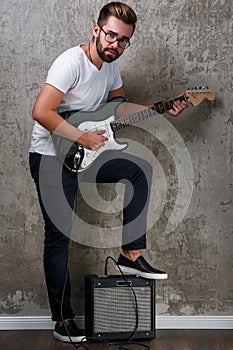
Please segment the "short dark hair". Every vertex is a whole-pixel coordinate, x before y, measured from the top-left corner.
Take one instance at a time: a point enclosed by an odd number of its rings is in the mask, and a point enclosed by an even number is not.
[[[126,4],[121,2],[111,2],[107,4],[106,4],[100,11],[97,23],[101,26],[103,26],[107,21],[110,16],[113,16],[127,24],[129,24],[133,26],[133,32],[134,32],[136,24],[137,18],[136,14],[132,8]]]

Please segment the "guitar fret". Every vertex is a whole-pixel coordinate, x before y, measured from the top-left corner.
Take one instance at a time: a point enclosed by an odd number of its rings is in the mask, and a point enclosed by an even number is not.
[[[130,125],[130,123],[123,122],[119,121],[115,121],[111,123],[111,128],[112,126],[113,131],[117,131],[126,127]]]
[[[174,101],[168,101],[164,103],[165,109],[166,110],[172,109]]]
[[[141,111],[141,112],[143,116],[144,120],[146,120],[152,116],[152,114],[155,114],[150,112],[152,112],[151,108],[148,108]]]
[[[132,120],[133,118],[133,122],[134,124],[140,122],[141,120],[141,118],[139,114],[135,114],[134,116],[133,114]]]
[[[145,120],[148,119],[154,115],[154,111],[150,108],[147,108],[141,111],[140,111],[128,116],[118,118],[118,119],[111,123],[111,126],[114,131],[121,129]]]
[[[165,112],[166,110],[166,108],[165,103],[162,102],[161,104],[157,106],[158,108],[158,112],[161,114]]]

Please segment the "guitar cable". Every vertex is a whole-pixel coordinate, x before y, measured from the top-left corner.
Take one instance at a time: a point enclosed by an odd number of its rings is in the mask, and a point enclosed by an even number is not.
[[[108,260],[110,259],[113,261],[120,272],[127,285],[130,289],[133,295],[134,300],[135,312],[135,323],[134,328],[131,335],[130,336],[127,341],[118,343],[110,342],[106,341],[104,342],[110,345],[118,345],[120,350],[130,350],[129,345],[138,345],[142,347],[142,350],[149,350],[149,346],[140,342],[133,342],[133,340],[136,334],[138,327],[139,321],[139,317],[138,306],[137,297],[134,289],[124,273],[123,272],[117,262],[113,257],[109,256],[108,256],[105,261],[105,275],[108,276],[107,265],[108,267]]]

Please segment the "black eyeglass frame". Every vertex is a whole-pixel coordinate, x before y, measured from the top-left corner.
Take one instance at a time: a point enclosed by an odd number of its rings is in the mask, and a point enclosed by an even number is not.
[[[109,43],[115,43],[116,41],[118,42],[118,46],[122,49],[126,49],[130,46],[130,42],[129,39],[124,38],[126,39],[120,38],[122,39],[117,38],[117,35],[114,33],[110,31],[111,32],[106,32],[98,23],[98,25],[105,35],[105,40]],[[107,35],[111,35],[115,37],[114,38],[112,41],[109,41],[107,38]],[[126,42],[125,46],[124,43],[124,42]],[[124,46],[121,46],[122,45]]]

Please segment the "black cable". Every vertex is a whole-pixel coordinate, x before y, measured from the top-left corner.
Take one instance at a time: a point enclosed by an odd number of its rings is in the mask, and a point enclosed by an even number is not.
[[[66,267],[66,272],[65,279],[62,292],[61,303],[60,308],[61,306],[61,315],[62,321],[63,323],[67,334],[71,345],[73,345],[76,349],[80,347],[79,346],[75,346],[77,345],[73,342],[68,330],[68,329],[64,321],[63,310],[63,306],[65,290],[67,282],[68,276],[69,266],[68,262],[68,258],[67,258]],[[74,211],[76,211],[77,207],[77,197],[76,195],[74,206]],[[69,257],[70,245],[70,240],[69,243],[67,247],[68,252],[67,257],[68,257]],[[72,224],[71,227],[73,224],[72,222]],[[85,339],[85,334],[84,337]],[[88,348],[87,350],[89,350]],[[74,218],[73,219],[74,221]]]
[[[71,344],[76,348],[78,348],[72,340],[72,339],[70,335],[64,319],[63,312],[63,306],[65,290],[67,282],[68,276],[69,265],[68,264],[68,260],[67,258],[66,272],[65,279],[62,292],[61,303],[60,308],[61,306],[61,315],[62,321],[64,326],[69,339]],[[68,253],[69,253],[70,247],[70,241],[67,248],[68,249]]]
[[[76,345],[73,341],[70,335],[67,327],[64,321],[63,310],[63,306],[65,290],[67,282],[68,276],[69,266],[68,262],[68,258],[67,257],[66,268],[66,273],[63,287],[61,300],[60,309],[62,321],[69,339],[71,345],[72,345],[77,349],[82,346],[87,350],[91,350],[83,344],[85,338],[87,339],[85,335],[79,344],[80,345]],[[77,197],[76,195],[74,206],[74,211],[76,211],[77,207]],[[69,243],[67,247],[68,252],[67,256],[69,257],[70,245],[70,240]]]
[[[84,341],[86,342],[87,339],[90,339],[85,336],[85,333],[83,338],[79,344],[80,345],[76,345],[73,341],[70,335],[67,327],[64,321],[63,312],[63,305],[65,290],[68,277],[69,266],[68,264],[68,260],[67,258],[66,274],[63,288],[61,302],[61,313],[62,321],[64,325],[66,331],[71,345],[72,345],[77,349],[81,347],[81,346],[85,348],[87,350],[91,350],[85,344],[84,346]],[[77,200],[78,196],[76,196],[74,206],[74,212],[76,212],[77,208]],[[68,253],[69,253],[70,247],[70,243],[69,241],[68,249]],[[83,340],[84,339],[86,340]]]
[[[105,261],[105,271],[104,271],[106,276],[108,276],[107,266],[108,264],[108,260],[111,259],[115,264],[121,273],[122,276],[128,286],[131,290],[134,298],[135,306],[135,325],[131,335],[127,341],[126,342],[126,343],[130,343],[134,337],[138,328],[138,306],[136,294],[132,286],[124,274],[114,258],[110,256],[108,256]]]
[[[147,345],[142,343],[132,342],[132,341],[135,336],[136,332],[138,328],[139,315],[138,314],[138,306],[136,294],[134,289],[131,284],[128,280],[126,276],[124,274],[114,258],[110,256],[108,256],[105,261],[105,267],[104,272],[107,277],[108,275],[108,269],[107,271],[108,260],[111,259],[115,264],[121,273],[122,276],[125,281],[130,288],[132,292],[134,297],[136,314],[134,315],[136,316],[135,325],[134,329],[131,335],[127,341],[122,343],[115,343],[109,342],[106,340],[104,340],[104,342],[110,345],[118,345],[120,350],[130,350],[128,346],[131,345],[139,345],[143,347],[143,349],[141,350],[147,350],[151,348]]]
[[[79,344],[77,346],[76,344],[72,339],[69,333],[69,331],[66,325],[63,314],[63,305],[65,290],[68,277],[68,269],[69,271],[68,259],[67,261],[66,272],[65,279],[62,292],[61,303],[60,308],[61,306],[61,311],[60,309],[62,321],[63,323],[71,345],[77,349],[81,347],[85,348],[87,350],[92,350],[83,343],[87,341],[83,339],[93,340],[91,338],[87,338],[84,333],[84,335],[83,338]],[[69,251],[70,244],[69,242],[68,249]]]

